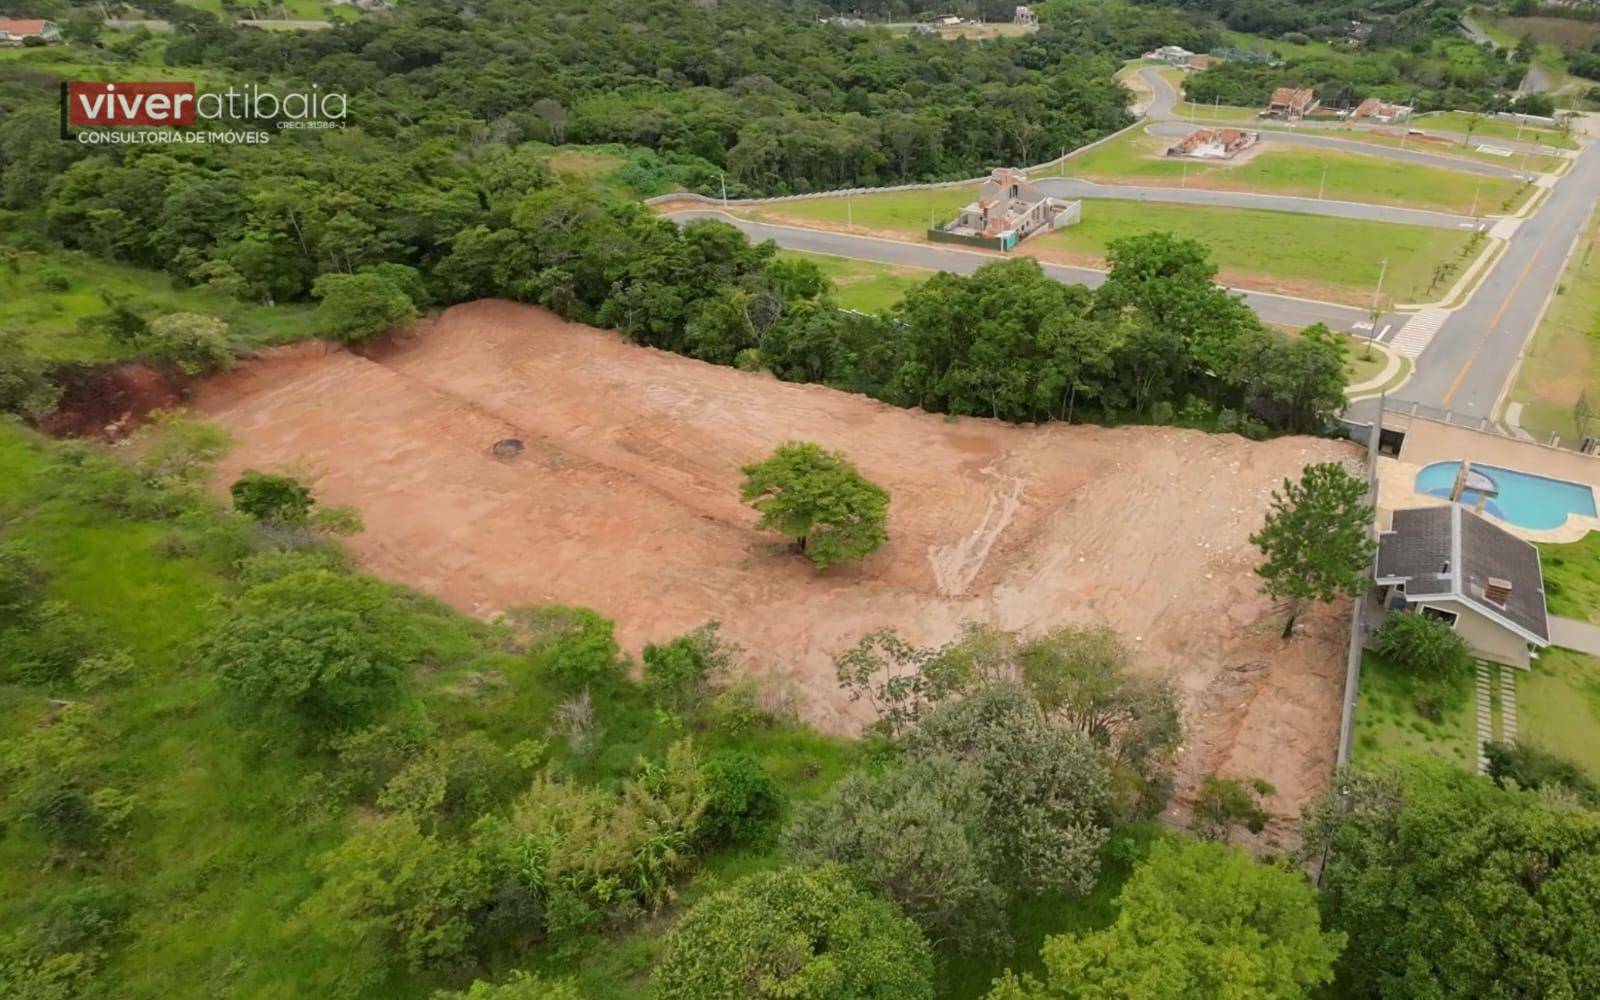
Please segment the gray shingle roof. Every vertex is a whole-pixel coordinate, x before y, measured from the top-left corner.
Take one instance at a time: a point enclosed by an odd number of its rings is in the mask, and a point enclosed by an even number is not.
[[[1381,534],[1376,573],[1377,580],[1405,582],[1408,598],[1453,597],[1543,643],[1548,642],[1548,626],[1538,549],[1478,515],[1455,504],[1394,511],[1392,530]],[[1512,592],[1503,606],[1484,595],[1490,577],[1510,582]]]

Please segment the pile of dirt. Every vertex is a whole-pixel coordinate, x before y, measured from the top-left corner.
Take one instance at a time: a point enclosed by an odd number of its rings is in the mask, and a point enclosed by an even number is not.
[[[127,363],[113,366],[69,370],[63,375],[64,391],[56,412],[40,421],[40,429],[55,436],[97,437],[106,440],[117,440],[132,433],[152,411],[180,406],[186,398],[185,383],[167,373],[144,364]]]
[[[342,350],[270,352],[198,387],[195,404],[232,431],[239,446],[218,472],[223,484],[244,468],[288,471],[309,479],[322,501],[360,507],[367,529],[351,543],[363,566],[485,616],[517,604],[559,602],[592,606],[616,620],[620,642],[633,651],[716,618],[745,649],[747,669],[798,694],[805,718],[828,731],[854,732],[868,717],[836,687],[831,658],[870,630],[892,625],[914,643],[943,643],[970,619],[1034,633],[1067,623],[1106,622],[1128,638],[1144,668],[1171,676],[1184,694],[1191,735],[1183,754],[1179,788],[1190,791],[1210,773],[1266,777],[1280,789],[1277,808],[1287,816],[1329,779],[1336,745],[1347,607],[1313,611],[1293,642],[1278,640],[1279,609],[1259,594],[1249,533],[1259,527],[1272,489],[1309,462],[1358,457],[1349,443],[1300,437],[1261,442],[1169,428],[1019,427],[981,419],[948,420],[817,386],[790,384],[649,349],[527,306],[485,300],[449,310],[428,333],[359,356]],[[739,467],[796,438],[842,451],[892,495],[886,546],[862,563],[818,573],[782,539],[753,530],[757,515],[738,501]],[[525,446],[514,462],[494,458],[492,445],[511,437]]]

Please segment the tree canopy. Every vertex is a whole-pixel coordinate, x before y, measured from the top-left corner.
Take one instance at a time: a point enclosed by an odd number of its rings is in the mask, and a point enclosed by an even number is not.
[[[1256,862],[1239,849],[1175,839],[1157,843],[1117,896],[1117,918],[1108,929],[1086,934],[1050,937],[1043,947],[1046,981],[1009,976],[989,994],[989,1000],[1109,1000],[1130,996],[1198,1000],[1252,997],[1286,1000],[1314,996],[1317,988],[1331,982],[1344,935],[1321,930],[1314,891],[1301,872]]]
[[[1262,528],[1250,537],[1266,558],[1257,569],[1266,594],[1291,601],[1283,636],[1289,637],[1300,608],[1309,600],[1328,602],[1340,596],[1355,596],[1371,585],[1367,570],[1377,544],[1369,537],[1373,511],[1365,501],[1368,486],[1336,463],[1317,463],[1307,466],[1298,483],[1285,479],[1282,489],[1273,491],[1271,509]]]
[[[657,997],[668,1000],[932,1000],[933,965],[930,950],[915,925],[887,902],[862,892],[837,865],[812,869],[790,868],[751,876],[694,904],[667,938],[665,952],[652,978]]]
[[[842,453],[826,451],[814,443],[790,442],[778,446],[767,460],[745,466],[740,498],[762,514],[757,528],[777,531],[794,539],[797,548],[808,556],[818,569],[869,555],[887,540],[886,523],[889,494],[860,474]]]

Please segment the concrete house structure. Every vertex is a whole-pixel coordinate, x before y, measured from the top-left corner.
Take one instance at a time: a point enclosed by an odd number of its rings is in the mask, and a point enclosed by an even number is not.
[[[1358,105],[1351,114],[1352,118],[1385,123],[1407,120],[1414,109],[1409,106],[1386,103],[1375,97],[1369,97]]]
[[[1242,151],[1249,148],[1259,141],[1261,133],[1229,128],[1197,129],[1167,149],[1167,155],[1203,159],[1230,159]]]
[[[59,42],[61,38],[58,27],[52,21],[40,19],[28,19],[0,18],[0,45],[17,46],[23,45],[32,37],[47,43]]]
[[[1318,102],[1312,89],[1308,88],[1300,89],[1282,87],[1276,89],[1269,100],[1267,109],[1262,113],[1263,117],[1279,118],[1289,120],[1301,118],[1317,108]]]
[[[977,199],[963,207],[955,219],[938,228],[927,231],[929,238],[937,241],[956,242],[1008,250],[1024,239],[1042,230],[1051,230],[1075,223],[1081,218],[1081,202],[1056,198],[1039,192],[1022,171],[1009,168],[996,168],[980,187]]]
[[[1530,648],[1549,645],[1549,630],[1538,548],[1460,505],[1454,504],[1395,510],[1390,528],[1380,532],[1375,578],[1382,591],[1383,607],[1390,613],[1423,613],[1448,622],[1478,658],[1523,669],[1530,665]]]

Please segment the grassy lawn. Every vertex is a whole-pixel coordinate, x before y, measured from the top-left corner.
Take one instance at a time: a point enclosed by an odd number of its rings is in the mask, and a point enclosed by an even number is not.
[[[1351,386],[1364,383],[1376,377],[1384,371],[1389,363],[1389,355],[1379,348],[1371,346],[1367,338],[1346,334],[1341,337],[1347,347],[1347,359],[1345,367],[1347,381]]]
[[[976,185],[958,187],[887,192],[853,197],[821,197],[764,205],[747,213],[755,218],[781,216],[802,220],[812,220],[835,226],[852,225],[861,230],[878,230],[920,236],[930,227],[930,218],[936,225],[952,219],[961,207],[975,199],[978,189]]]
[[[1543,652],[1530,671],[1517,675],[1518,739],[1580,763],[1594,779],[1600,780],[1600,660],[1577,652],[1561,649],[1550,649]]]
[[[879,312],[887,310],[900,301],[907,289],[924,281],[936,272],[925,269],[902,267],[875,262],[785,250],[779,253],[780,258],[812,261],[834,282],[838,305],[862,312]]]
[[[1110,240],[1156,230],[1196,239],[1208,245],[1226,283],[1258,276],[1287,293],[1331,295],[1356,304],[1368,304],[1377,281],[1382,258],[1389,261],[1383,289],[1384,298],[1399,302],[1425,299],[1435,263],[1464,252],[1468,237],[1459,231],[1331,218],[1293,213],[1115,201],[1085,201],[1082,223],[1030,241],[1039,250],[1057,249],[1101,259]]]
[[[1600,315],[1600,209],[1590,219],[1579,245],[1528,348],[1509,399],[1525,404],[1519,422],[1537,439],[1543,441],[1554,431],[1569,445],[1576,445],[1580,439],[1573,408],[1587,388],[1589,404],[1600,414]]]
[[[124,349],[103,336],[78,330],[78,320],[105,311],[100,291],[126,296],[149,316],[184,310],[209,313],[228,321],[234,338],[244,347],[287,342],[314,336],[313,305],[299,303],[274,306],[245,303],[205,287],[179,288],[164,273],[106,262],[76,251],[57,251],[46,254],[25,252],[16,260],[17,269],[0,268],[0,296],[5,302],[3,322],[27,329],[32,349],[41,356],[60,361],[112,361],[125,355]],[[53,291],[43,286],[46,275],[63,278],[69,283],[66,291]]]
[[[1392,148],[1401,148],[1504,166],[1533,173],[1545,173],[1554,171],[1566,162],[1562,157],[1544,153],[1518,153],[1510,157],[1502,157],[1479,151],[1476,143],[1466,146],[1455,143],[1445,145],[1435,142],[1420,141],[1414,137],[1405,137],[1399,134],[1383,134],[1373,130],[1332,123],[1301,124],[1297,130],[1312,131],[1353,142]],[[1395,126],[1397,131],[1410,126]]]
[[[1517,140],[1520,132],[1521,142],[1536,142],[1562,149],[1577,149],[1576,141],[1570,136],[1553,129],[1526,125],[1519,127],[1515,121],[1483,116],[1478,119],[1478,125],[1472,132],[1471,143],[1493,139]],[[1467,141],[1466,128],[1473,115],[1462,112],[1446,112],[1416,117],[1412,123],[1413,127],[1428,131],[1460,133],[1463,142]]]
[[[1106,245],[1115,238],[1165,230],[1208,244],[1226,282],[1298,294],[1335,298],[1356,304],[1369,303],[1384,257],[1389,260],[1383,297],[1399,302],[1426,300],[1435,264],[1465,253],[1469,235],[1456,231],[1280,212],[1110,200],[1085,200],[1082,223],[1033,238],[1024,247],[1047,258],[1054,252],[1091,265],[1103,262]],[[748,213],[752,218],[820,223],[831,228],[844,228],[849,218],[856,229],[920,239],[931,217],[945,221],[975,195],[972,187],[896,192],[849,198],[812,198],[766,206]]]
[[[1197,162],[1164,155],[1174,140],[1135,132],[1093,150],[1068,164],[1070,175],[1111,182],[1129,182],[1312,197],[1439,210],[1460,213],[1493,211],[1519,197],[1519,183],[1508,179],[1480,177],[1466,173],[1386,159],[1377,155],[1278,147],[1269,144],[1236,163]]]
[[[1545,581],[1546,603],[1550,614],[1600,623],[1600,533],[1591,532],[1579,541],[1567,543],[1538,543]]]
[[[1464,673],[1458,682],[1455,701],[1435,720],[1426,719],[1414,708],[1412,675],[1369,650],[1363,656],[1352,755],[1357,763],[1372,764],[1420,754],[1438,757],[1466,768],[1475,768],[1475,711],[1472,673]]]

